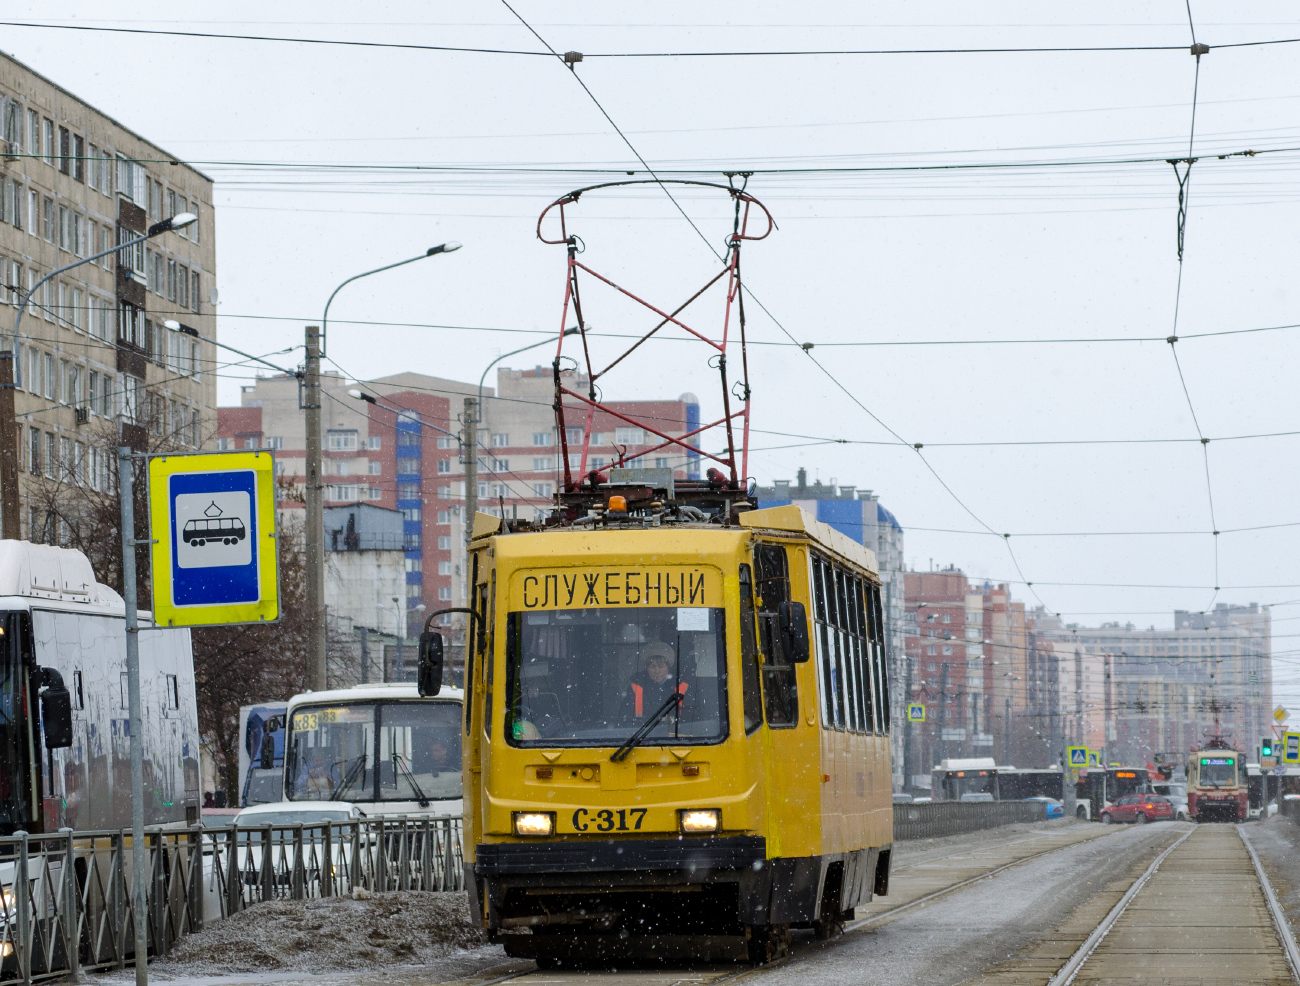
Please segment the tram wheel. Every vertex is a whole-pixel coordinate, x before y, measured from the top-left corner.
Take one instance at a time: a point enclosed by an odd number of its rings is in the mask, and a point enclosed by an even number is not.
[[[842,914],[833,918],[821,919],[813,922],[813,930],[817,940],[828,940],[843,934],[845,925]]]
[[[754,965],[764,965],[782,958],[789,954],[791,939],[788,924],[758,926],[752,925],[747,927],[747,946],[749,962]]]

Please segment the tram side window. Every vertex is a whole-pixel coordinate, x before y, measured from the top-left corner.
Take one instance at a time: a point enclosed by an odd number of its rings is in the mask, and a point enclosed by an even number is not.
[[[743,564],[739,566],[742,685],[744,728],[747,735],[753,732],[762,723],[762,703],[753,606],[753,589],[750,565]]]
[[[878,588],[814,553],[812,560],[813,587],[819,686],[823,723],[828,728],[844,728],[861,733],[886,732],[888,722],[887,691],[880,645]]]
[[[885,629],[880,586],[872,585],[870,589],[872,622],[872,639],[875,655],[875,663],[878,669],[877,686],[877,694],[879,698],[877,705],[877,714],[878,732],[887,733],[891,729],[888,668],[885,658]]]
[[[824,580],[824,563],[820,556],[813,554],[811,560],[814,609],[814,641],[818,689],[822,723],[824,727],[831,728],[834,724],[834,702],[832,692],[832,673]]]
[[[815,558],[817,608],[821,615],[817,621],[818,627],[819,662],[822,671],[823,723],[827,728],[845,729],[847,724],[845,693],[845,678],[844,635],[839,631],[842,618],[835,568],[827,559]]]
[[[873,675],[872,643],[868,630],[869,624],[864,606],[863,582],[855,575],[850,582],[856,635],[854,641],[856,663],[855,674],[859,682],[862,705],[860,716],[860,727],[863,732],[878,732],[875,718],[879,697]]]
[[[786,549],[782,545],[760,544],[755,549],[755,562],[758,578],[758,622],[761,650],[763,655],[762,676],[764,704],[767,721],[770,726],[789,726],[798,723],[797,681],[795,667],[786,657],[779,622],[779,604],[790,600],[789,572]]]

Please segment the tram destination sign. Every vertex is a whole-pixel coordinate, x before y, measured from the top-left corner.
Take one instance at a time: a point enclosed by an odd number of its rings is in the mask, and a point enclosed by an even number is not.
[[[587,567],[521,570],[514,575],[515,595],[525,610],[548,609],[588,609],[631,606],[671,607],[718,607],[722,605],[721,579],[718,570],[709,566],[671,566]]]
[[[149,508],[152,537],[153,617],[162,626],[220,625],[273,622],[279,618],[278,554],[276,542],[273,456],[267,451],[155,456],[149,460]]]

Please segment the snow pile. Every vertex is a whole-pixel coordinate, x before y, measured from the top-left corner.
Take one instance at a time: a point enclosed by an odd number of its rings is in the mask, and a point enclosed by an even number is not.
[[[482,929],[470,921],[465,893],[395,892],[370,895],[361,899],[340,897],[305,900],[280,900],[256,904],[229,919],[209,924],[202,932],[182,938],[168,957],[150,965],[161,973],[188,974],[211,971],[224,973],[281,970],[317,972],[423,964],[488,944]]]

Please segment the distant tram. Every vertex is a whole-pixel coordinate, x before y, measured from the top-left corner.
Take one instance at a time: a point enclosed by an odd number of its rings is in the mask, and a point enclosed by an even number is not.
[[[1245,821],[1248,816],[1248,780],[1245,755],[1229,746],[1223,739],[1216,737],[1206,743],[1201,750],[1191,752],[1187,763],[1188,807],[1190,817],[1200,822],[1222,821],[1229,822]]]

